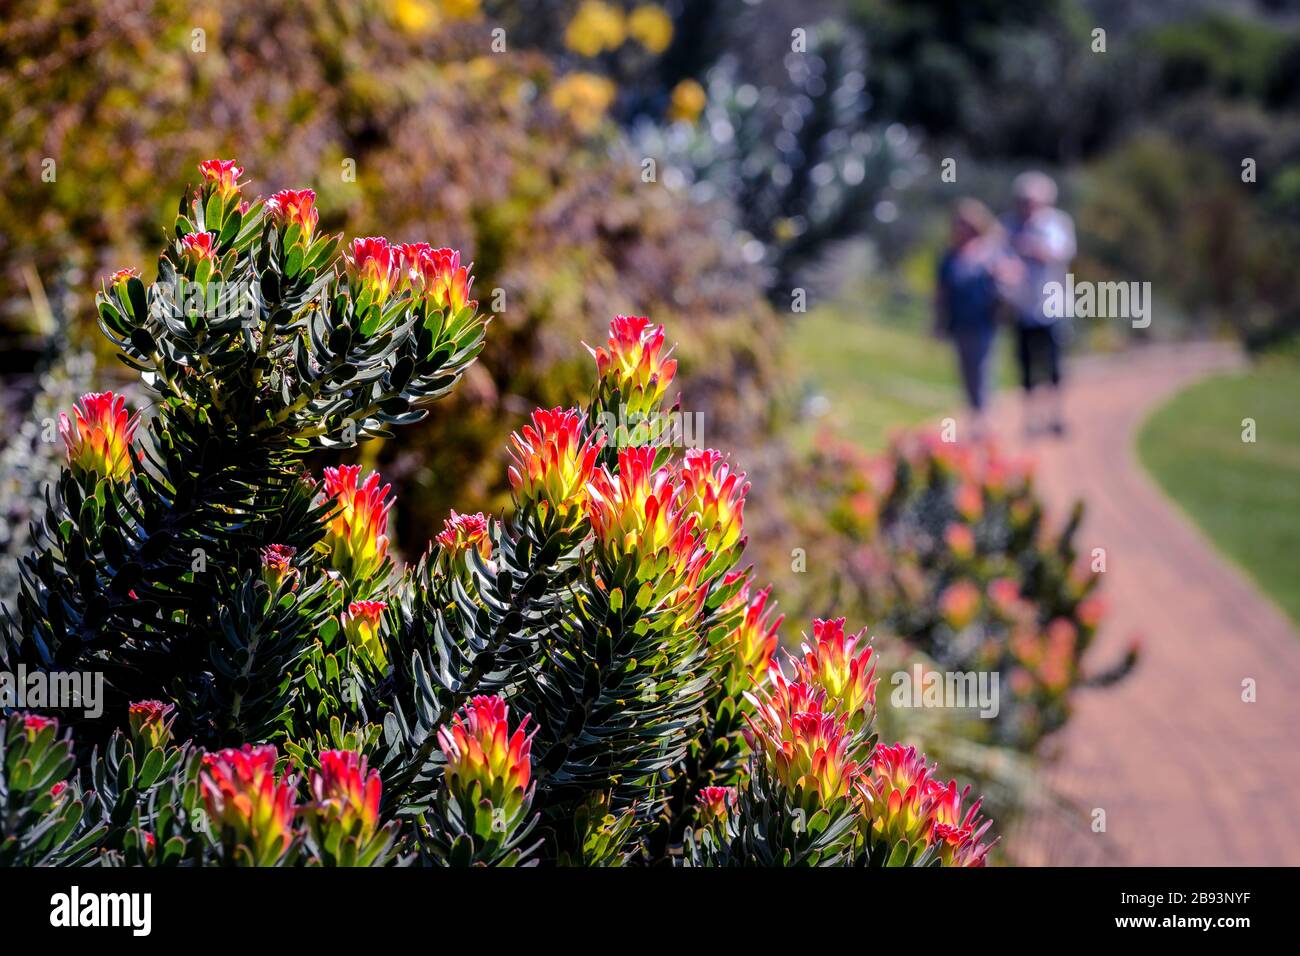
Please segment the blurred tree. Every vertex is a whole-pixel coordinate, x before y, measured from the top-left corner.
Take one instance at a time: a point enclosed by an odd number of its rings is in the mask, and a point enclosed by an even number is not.
[[[775,304],[788,307],[802,270],[816,262],[832,243],[868,232],[876,218],[889,218],[887,202],[907,185],[916,168],[916,143],[902,126],[875,123],[867,108],[865,50],[854,33],[835,21],[825,21],[810,30],[806,52],[787,52],[783,59],[785,83],[756,85],[746,79],[746,70],[736,57],[728,56],[708,73],[707,104],[699,122],[663,126],[645,123],[638,127],[636,142],[647,155],[658,157],[684,178],[697,202],[727,200],[736,210],[736,219],[753,259],[767,267],[769,293]]]

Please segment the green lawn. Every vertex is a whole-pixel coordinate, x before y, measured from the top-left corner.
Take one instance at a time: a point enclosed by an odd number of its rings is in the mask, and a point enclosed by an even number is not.
[[[1147,420],[1138,439],[1141,461],[1166,491],[1213,540],[1219,549],[1240,565],[1300,625],[1300,361],[1276,360],[1261,364],[1247,373],[1213,377],[1182,391]],[[1242,419],[1253,418],[1256,424],[1256,442],[1242,442]]]
[[[823,413],[805,418],[799,437],[805,443],[822,426],[869,449],[881,448],[892,430],[925,422],[937,424],[941,418],[964,406],[953,350],[948,343],[932,339],[928,333],[929,317],[924,302],[911,298],[889,302],[885,296],[866,292],[850,301],[831,302],[793,319],[788,328],[785,354],[789,356],[812,406]],[[996,358],[996,380],[1006,383],[1011,377],[1006,335]]]

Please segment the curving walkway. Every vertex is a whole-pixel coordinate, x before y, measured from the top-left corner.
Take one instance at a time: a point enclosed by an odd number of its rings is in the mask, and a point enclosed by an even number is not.
[[[1075,716],[1051,745],[1057,752],[1046,773],[1047,786],[1072,802],[1074,810],[1031,812],[1009,845],[1019,848],[1016,861],[1028,864],[1239,865],[1300,865],[1300,638],[1286,616],[1212,546],[1151,481],[1136,458],[1136,434],[1147,415],[1168,396],[1201,377],[1241,365],[1236,350],[1220,344],[1147,348],[1098,359],[1082,359],[1072,368],[1068,411],[1072,429],[1064,441],[1022,438],[1017,394],[1000,396],[993,413],[994,429],[1006,445],[1035,455],[1037,485],[1058,520],[1073,499],[1083,496],[1089,509],[1078,540],[1081,554],[1103,546],[1108,554],[1104,588],[1111,612],[1095,646],[1094,664],[1113,661],[1133,635],[1142,638],[1143,657],[1134,673],[1117,686],[1078,693]],[[1241,701],[1243,679],[1256,680],[1257,703]],[[1092,808],[1106,810],[1106,832],[1092,832]]]

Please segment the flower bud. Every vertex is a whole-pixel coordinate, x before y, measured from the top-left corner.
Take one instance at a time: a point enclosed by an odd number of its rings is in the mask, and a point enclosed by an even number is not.
[[[292,564],[298,550],[291,546],[275,544],[262,547],[261,553],[262,579],[274,595],[287,586],[289,590],[297,590],[299,572]]]
[[[745,472],[733,471],[720,452],[710,449],[688,449],[685,453],[681,476],[684,503],[688,513],[695,515],[697,526],[703,535],[706,548],[713,553],[730,550],[739,542],[743,528],[743,508],[749,485],[745,480]]]
[[[347,642],[363,665],[378,674],[387,670],[388,662],[385,646],[380,636],[382,616],[388,605],[381,601],[359,601],[350,603],[347,609],[341,616],[342,631]]]
[[[170,742],[175,706],[156,700],[147,700],[130,703],[128,714],[131,737],[139,744],[148,749],[154,749],[166,746]]]
[[[702,789],[696,798],[696,815],[699,826],[707,826],[715,822],[725,822],[733,808],[736,798],[736,787],[708,786]]]

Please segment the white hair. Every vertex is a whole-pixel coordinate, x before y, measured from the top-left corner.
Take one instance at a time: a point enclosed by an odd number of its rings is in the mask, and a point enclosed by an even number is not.
[[[1048,205],[1054,205],[1056,201],[1058,192],[1057,186],[1054,180],[1046,174],[1038,171],[1027,171],[1018,175],[1013,182],[1013,193],[1016,198],[1030,199]]]

